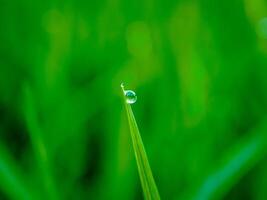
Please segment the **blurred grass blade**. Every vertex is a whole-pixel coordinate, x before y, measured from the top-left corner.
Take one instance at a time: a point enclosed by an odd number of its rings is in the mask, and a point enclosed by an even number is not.
[[[45,195],[49,199],[53,200],[58,199],[56,189],[55,191],[55,186],[50,167],[50,162],[48,153],[44,140],[42,131],[38,123],[38,115],[35,106],[35,102],[32,93],[31,89],[28,85],[24,85],[25,110],[25,115],[26,121],[29,131],[31,140],[37,163],[39,168],[38,169],[43,182],[44,187],[45,191]]]
[[[202,186],[201,186],[194,199],[198,200],[221,199],[240,179],[245,174],[263,158],[267,153],[267,139],[266,135],[267,127],[266,119],[261,125],[250,133],[249,136],[240,141],[239,143],[224,156],[222,164],[218,166],[216,170],[207,177]]]
[[[26,181],[17,167],[14,161],[3,146],[4,145],[0,144],[0,181],[1,191],[3,191],[9,199],[16,200],[33,200],[32,193],[27,186]]]
[[[130,104],[128,104],[126,100],[124,87],[125,86],[121,85],[123,94],[124,102],[127,114],[130,130],[133,146],[140,178],[143,191],[145,199],[154,200],[159,200],[160,196],[155,182],[152,173],[148,160],[143,143],[141,137],[135,118],[131,108]]]

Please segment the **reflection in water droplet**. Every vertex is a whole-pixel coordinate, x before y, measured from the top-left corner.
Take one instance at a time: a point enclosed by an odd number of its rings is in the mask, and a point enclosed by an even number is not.
[[[125,90],[124,93],[126,98],[126,102],[129,104],[132,104],[136,102],[137,101],[137,97],[134,91],[130,90]]]

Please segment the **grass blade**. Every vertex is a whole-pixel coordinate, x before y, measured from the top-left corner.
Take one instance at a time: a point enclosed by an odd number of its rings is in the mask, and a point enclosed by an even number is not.
[[[42,179],[43,184],[45,192],[47,196],[46,198],[53,200],[57,200],[58,199],[58,195],[56,190],[54,181],[51,170],[51,166],[49,158],[48,151],[46,145],[44,141],[44,135],[39,125],[37,120],[38,116],[37,112],[35,108],[35,104],[33,96],[30,88],[26,83],[24,87],[25,109],[25,115],[26,121],[29,131],[30,136],[34,151],[39,172]]]
[[[194,200],[199,200],[218,199],[223,198],[228,191],[254,166],[264,157],[266,156],[267,150],[266,134],[267,126],[266,120],[258,127],[254,130],[246,137],[242,140],[232,149],[227,153],[223,159],[222,165],[218,166],[216,170],[207,177],[203,184],[200,188],[195,197]]]
[[[143,191],[145,199],[159,200],[160,196],[155,182],[153,176],[149,163],[145,150],[141,137],[135,118],[130,104],[126,102],[125,92],[123,84],[121,85],[124,99],[124,102],[126,110],[132,141],[136,160],[139,174]]]
[[[35,199],[33,196],[33,191],[29,189],[29,184],[28,186],[27,181],[23,175],[20,169],[16,166],[17,164],[3,145],[4,144],[0,143],[0,183],[1,191],[3,191],[9,199],[14,200],[31,200]]]

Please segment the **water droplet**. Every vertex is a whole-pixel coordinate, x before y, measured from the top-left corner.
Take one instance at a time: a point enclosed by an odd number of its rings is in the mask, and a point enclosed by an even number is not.
[[[136,102],[137,100],[137,96],[134,91],[130,90],[125,90],[124,93],[126,98],[126,102],[129,104],[132,104]]]

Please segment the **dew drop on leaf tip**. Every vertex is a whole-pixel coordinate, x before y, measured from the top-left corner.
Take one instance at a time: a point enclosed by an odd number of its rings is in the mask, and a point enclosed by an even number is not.
[[[134,104],[137,100],[137,96],[135,92],[131,90],[124,90],[124,85],[125,84],[121,83],[121,87],[123,90],[126,100],[127,103],[130,104]]]
[[[128,90],[124,91],[124,93],[126,98],[126,102],[130,104],[132,104],[136,102],[137,101],[137,97],[134,91],[130,90]]]

